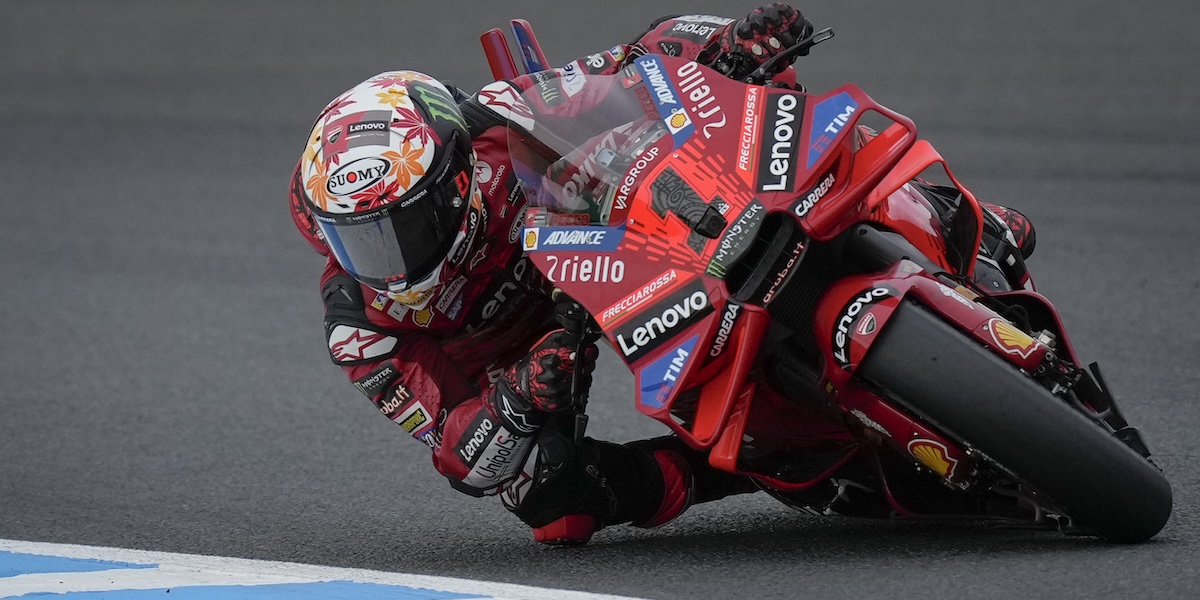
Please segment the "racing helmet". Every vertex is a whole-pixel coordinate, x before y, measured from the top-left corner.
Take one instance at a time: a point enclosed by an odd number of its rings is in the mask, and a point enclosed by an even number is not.
[[[325,107],[313,128],[299,167],[298,179],[303,181],[303,202],[330,253],[353,278],[401,303],[421,308],[468,251],[482,216],[482,198],[472,176],[475,158],[465,120],[447,87],[431,77],[412,71],[395,71],[378,74],[350,89]]]

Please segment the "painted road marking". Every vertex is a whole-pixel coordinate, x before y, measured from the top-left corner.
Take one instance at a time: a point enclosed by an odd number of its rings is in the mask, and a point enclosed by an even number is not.
[[[103,571],[117,569],[135,569],[152,568],[156,565],[148,565],[77,558],[69,558],[58,556],[48,556],[36,554],[24,554],[0,551],[0,579],[25,574],[43,573]]]
[[[426,600],[478,599],[483,600],[637,600],[618,596],[435,576],[330,567],[304,564],[84,546],[28,542],[0,539],[0,598],[15,598],[27,595],[60,594],[60,600],[146,600],[162,598],[177,600]]]

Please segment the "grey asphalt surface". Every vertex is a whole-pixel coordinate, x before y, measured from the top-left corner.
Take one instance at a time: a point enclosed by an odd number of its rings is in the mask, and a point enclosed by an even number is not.
[[[632,39],[653,17],[672,12],[746,13],[756,2],[609,2],[588,6],[526,0],[514,2],[2,2],[0,21],[0,537],[223,555],[448,575],[657,598],[930,597],[1191,598],[1200,583],[1200,397],[1200,268],[1196,264],[1200,202],[1200,7],[1193,2],[810,2],[802,7],[815,22],[838,33],[799,65],[811,89],[821,91],[849,81],[914,120],[978,196],[1022,208],[1037,224],[1039,241],[1031,266],[1043,292],[1056,301],[1082,355],[1102,363],[1132,422],[1141,426],[1175,490],[1175,513],[1163,532],[1149,544],[1122,547],[1050,534],[943,525],[816,519],[791,512],[759,494],[700,506],[661,530],[607,529],[582,549],[544,549],[495,501],[454,493],[429,465],[428,452],[378,415],[327,361],[316,282],[322,263],[293,230],[284,198],[287,180],[315,114],[329,99],[367,76],[396,67],[423,70],[474,89],[489,78],[477,35],[516,16],[530,19],[554,63]],[[593,395],[591,433],[624,442],[661,431],[633,409],[631,380],[606,356]]]

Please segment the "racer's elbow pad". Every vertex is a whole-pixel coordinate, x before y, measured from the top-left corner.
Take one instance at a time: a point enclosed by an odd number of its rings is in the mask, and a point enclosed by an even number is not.
[[[453,476],[448,477],[452,487],[459,491],[477,497],[497,494],[504,485],[517,477],[526,459],[536,444],[536,434],[515,432],[500,419],[493,417],[484,410],[475,418],[453,451],[466,467],[468,472],[460,479]]]

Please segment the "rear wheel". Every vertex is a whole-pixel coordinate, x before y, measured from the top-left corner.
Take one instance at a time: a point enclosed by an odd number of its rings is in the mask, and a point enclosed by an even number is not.
[[[1145,541],[1161,531],[1173,508],[1170,485],[1156,467],[1020,371],[919,305],[906,301],[892,314],[856,374],[881,389],[896,402],[978,452],[1071,517],[1074,525],[1092,531],[1111,542],[1128,543]]]

